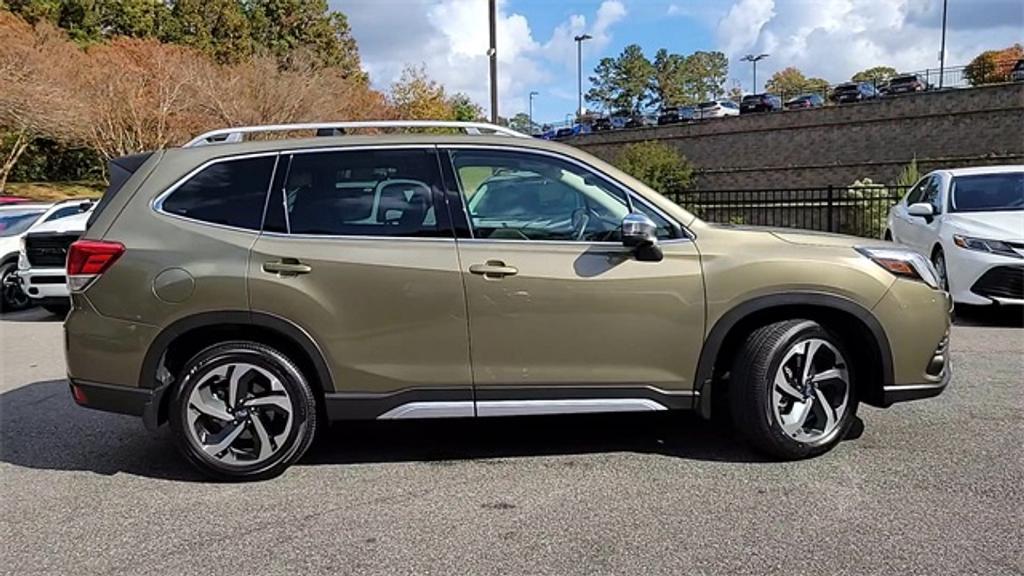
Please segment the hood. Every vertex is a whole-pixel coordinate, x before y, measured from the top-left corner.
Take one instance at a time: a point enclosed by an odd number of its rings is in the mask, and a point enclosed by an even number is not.
[[[962,234],[985,239],[1007,241],[1024,241],[1024,211],[1003,211],[999,212],[972,212],[950,213],[946,219],[946,223]]]
[[[29,234],[40,233],[84,233],[87,227],[86,224],[89,217],[89,211],[82,213],[39,224],[28,231]]]
[[[799,245],[833,247],[853,247],[858,246],[887,245],[881,241],[865,238],[825,232],[787,228],[765,227],[743,225],[715,224],[715,228],[741,230],[751,232],[760,232],[769,234],[787,243]]]

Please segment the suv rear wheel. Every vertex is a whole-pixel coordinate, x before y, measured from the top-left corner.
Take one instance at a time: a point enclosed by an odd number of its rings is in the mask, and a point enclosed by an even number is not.
[[[188,459],[202,471],[218,478],[236,480],[265,478],[275,476],[301,457],[311,444],[318,424],[314,394],[305,377],[295,364],[279,351],[259,343],[239,341],[210,346],[189,360],[183,369],[170,406],[169,421],[178,446]]]
[[[812,320],[790,320],[771,324],[755,330],[747,339],[732,368],[730,401],[733,420],[740,434],[757,450],[774,457],[785,459],[800,459],[823,453],[835,446],[845,435],[853,422],[858,404],[853,376],[853,367],[848,364],[842,341]]]

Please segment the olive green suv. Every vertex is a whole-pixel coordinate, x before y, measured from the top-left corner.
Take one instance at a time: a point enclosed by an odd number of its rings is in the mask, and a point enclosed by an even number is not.
[[[796,459],[824,453],[846,435],[862,402],[876,407],[939,394],[951,376],[947,350],[950,306],[927,259],[889,243],[799,231],[744,228],[703,222],[620,170],[572,147],[528,138],[493,125],[434,122],[373,122],[231,128],[202,135],[184,147],[119,159],[111,165],[111,185],[66,260],[74,307],[65,324],[68,371],[72,396],[83,406],[140,416],[151,429],[167,422],[187,459],[214,476],[239,479],[273,476],[300,458],[327,421],[348,419],[468,418],[547,414],[689,410],[728,417],[749,444],[775,458]],[[281,132],[287,139],[245,139],[255,132]],[[304,129],[327,135],[293,138]]]

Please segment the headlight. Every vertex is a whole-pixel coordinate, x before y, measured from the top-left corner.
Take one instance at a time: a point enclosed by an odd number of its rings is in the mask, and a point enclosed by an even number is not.
[[[953,239],[954,243],[959,247],[965,249],[991,253],[1016,258],[1022,258],[1022,256],[1015,251],[1013,247],[1002,241],[974,238],[954,234]]]
[[[923,256],[911,250],[898,248],[856,247],[857,251],[891,273],[897,276],[921,281],[934,289],[939,289],[937,274],[929,261]]]

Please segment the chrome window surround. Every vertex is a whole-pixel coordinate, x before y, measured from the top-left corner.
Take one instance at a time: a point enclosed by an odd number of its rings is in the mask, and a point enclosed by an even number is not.
[[[159,195],[151,203],[151,208],[160,215],[180,220],[239,232],[283,238],[369,240],[451,242],[456,238],[392,236],[334,235],[304,235],[256,230],[214,223],[170,213],[163,210],[163,203],[166,198],[200,172],[208,167],[219,163],[270,156],[282,157],[300,154],[376,150],[433,149],[444,152],[462,149],[493,150],[548,156],[574,165],[599,178],[622,192],[630,202],[638,202],[648,209],[675,225],[681,230],[683,237],[659,241],[660,245],[694,241],[695,235],[687,227],[617,180],[578,160],[566,155],[545,150],[507,145],[480,145],[472,144],[446,145],[424,144],[393,144],[373,145],[366,145],[302,148],[223,156],[209,160],[185,174]],[[544,244],[621,246],[621,242],[607,241],[582,242],[558,240],[480,239],[472,238],[459,240],[477,243],[517,243]],[[278,158],[267,191],[268,203],[277,169],[281,166]],[[465,201],[465,195],[460,192],[462,208],[469,223],[469,216]]]

